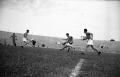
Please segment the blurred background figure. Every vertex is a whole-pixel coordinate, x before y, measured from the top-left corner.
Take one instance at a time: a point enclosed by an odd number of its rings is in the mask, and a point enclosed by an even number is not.
[[[31,38],[32,46],[33,47],[35,47],[36,43],[36,40],[32,39]]]
[[[13,33],[10,38],[12,38],[12,42],[15,47],[16,45],[17,35],[16,37],[15,33]]]

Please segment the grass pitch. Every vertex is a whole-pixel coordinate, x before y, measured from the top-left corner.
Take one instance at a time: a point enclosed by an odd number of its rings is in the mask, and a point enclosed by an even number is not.
[[[0,77],[69,77],[70,74],[74,68],[81,58],[86,60],[85,61],[83,64],[79,74],[77,77],[120,77],[120,54],[104,53],[103,52],[101,56],[96,55],[98,54],[94,52],[88,52],[84,54],[80,54],[83,52],[79,51],[72,51],[68,53],[67,51],[60,51],[56,49],[44,48],[39,48],[25,47],[25,48],[9,46],[0,46]]]

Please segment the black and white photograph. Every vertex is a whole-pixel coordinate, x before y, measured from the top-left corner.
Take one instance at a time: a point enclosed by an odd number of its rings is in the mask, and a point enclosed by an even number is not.
[[[0,77],[120,77],[120,0],[0,0]]]

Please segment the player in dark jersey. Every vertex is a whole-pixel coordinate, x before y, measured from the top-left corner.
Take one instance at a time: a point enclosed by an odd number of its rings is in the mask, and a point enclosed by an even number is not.
[[[15,33],[14,32],[10,38],[12,38],[12,42],[15,47],[16,45],[17,35],[16,37]]]
[[[68,34],[70,33],[66,33],[67,39],[63,39],[66,40],[62,45],[63,45],[65,46],[61,49],[59,50],[65,50],[63,49],[68,48],[68,53],[71,47],[72,47],[73,41],[73,37]]]
[[[86,52],[89,46],[90,47],[95,51],[99,54],[97,55],[100,55],[102,53],[96,49],[93,45],[94,45],[93,42],[93,34],[88,32],[87,29],[84,29],[84,32],[86,36],[85,35],[85,39],[84,37],[83,40],[87,40]]]
[[[36,42],[37,41],[33,39],[31,40],[32,44],[32,47],[35,47]]]

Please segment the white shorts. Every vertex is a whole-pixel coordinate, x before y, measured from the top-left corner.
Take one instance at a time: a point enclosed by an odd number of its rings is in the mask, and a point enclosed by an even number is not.
[[[66,43],[65,46],[69,46],[72,47],[72,44]]]
[[[87,45],[93,45],[93,40],[89,39],[88,41],[87,39]]]
[[[27,38],[24,38],[23,36],[23,42],[27,42]]]

